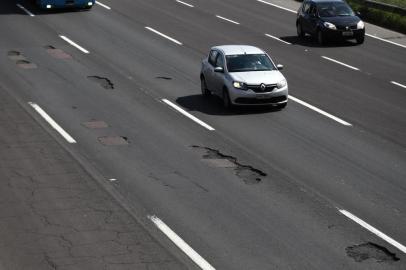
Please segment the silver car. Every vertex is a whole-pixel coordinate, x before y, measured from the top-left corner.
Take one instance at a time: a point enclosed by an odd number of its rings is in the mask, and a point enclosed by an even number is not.
[[[288,86],[285,78],[280,71],[284,67],[281,65],[275,65],[267,53],[260,49],[252,46],[234,45],[227,45],[223,46],[217,46],[212,48],[207,58],[203,60],[202,64],[200,77],[201,81],[201,89],[203,96],[208,96],[212,94],[219,96],[223,99],[223,103],[226,108],[236,105],[271,105],[279,108],[283,108],[287,105],[288,97]]]

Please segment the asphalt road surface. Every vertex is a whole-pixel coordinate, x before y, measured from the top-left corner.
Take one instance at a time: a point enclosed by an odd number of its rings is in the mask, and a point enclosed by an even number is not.
[[[54,147],[55,141],[72,160],[59,166],[70,166],[74,163],[88,173],[109,196],[126,211],[142,235],[146,234],[154,246],[144,251],[160,259],[158,269],[180,269],[180,264],[190,269],[406,269],[406,47],[369,37],[361,47],[350,42],[320,47],[310,38],[297,40],[294,11],[255,0],[104,0],[89,11],[40,12],[28,1],[2,0],[0,8],[0,88],[19,102],[35,125],[40,125],[43,136],[52,137],[48,147]],[[213,45],[248,44],[264,48],[277,63],[284,64],[291,97],[287,108],[281,111],[269,109],[241,109],[225,111],[217,98],[203,99],[200,94],[200,63]],[[4,262],[13,260],[17,269],[23,269],[25,255],[19,261],[3,244],[0,269],[14,269]],[[20,120],[2,117],[2,133],[7,134],[9,122]],[[65,269],[57,260],[51,260],[50,268]],[[109,265],[104,269],[125,269],[123,264]],[[1,155],[8,156],[4,146]]]

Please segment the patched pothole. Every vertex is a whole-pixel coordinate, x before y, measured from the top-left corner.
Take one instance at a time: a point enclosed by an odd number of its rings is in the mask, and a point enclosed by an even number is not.
[[[36,64],[31,62],[27,60],[18,60],[17,62],[16,60],[16,65],[21,68],[24,69],[36,69],[37,67],[37,65]]]
[[[49,46],[45,46],[46,51],[53,57],[59,59],[71,59],[72,57],[72,56],[65,52],[61,49],[58,49],[51,45],[47,45]]]
[[[105,77],[95,76],[88,76],[87,78],[92,81],[98,84],[105,89],[110,90],[114,89],[114,85],[109,79]]]
[[[84,122],[83,121],[82,125],[90,129],[98,129],[107,128],[108,126],[108,124],[106,122],[102,121],[94,120],[90,120],[92,121]]]
[[[119,136],[105,136],[103,137],[99,137],[98,140],[101,144],[108,146],[113,146],[128,145],[129,143],[128,139],[127,137]]]
[[[264,172],[249,165],[244,165],[238,162],[237,158],[227,155],[223,154],[218,150],[206,147],[199,146],[193,145],[192,148],[204,150],[205,151],[202,161],[213,167],[226,168],[232,169],[237,176],[242,179],[245,183],[249,185],[256,184],[260,183],[267,174]]]
[[[362,262],[366,260],[372,259],[379,263],[384,262],[393,262],[401,260],[396,256],[396,254],[391,252],[386,248],[382,246],[378,245],[374,243],[369,242],[363,244],[351,246],[346,248],[346,252],[348,256],[352,258],[357,262]]]

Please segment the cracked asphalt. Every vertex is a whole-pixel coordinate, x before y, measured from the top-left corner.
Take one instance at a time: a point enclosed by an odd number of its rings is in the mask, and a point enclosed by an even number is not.
[[[175,258],[150,236],[148,232],[129,215],[100,185],[96,183],[70,155],[41,127],[30,116],[7,92],[0,87],[0,240],[0,270],[25,269],[56,269],[60,270],[79,269],[118,269],[181,269],[185,268]]]

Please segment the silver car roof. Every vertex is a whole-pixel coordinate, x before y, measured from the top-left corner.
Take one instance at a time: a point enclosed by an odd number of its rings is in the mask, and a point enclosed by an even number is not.
[[[265,52],[257,47],[245,45],[223,45],[221,46],[216,46],[212,48],[220,51],[225,55],[233,55],[252,54],[264,54]]]

